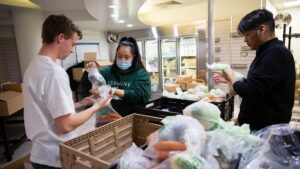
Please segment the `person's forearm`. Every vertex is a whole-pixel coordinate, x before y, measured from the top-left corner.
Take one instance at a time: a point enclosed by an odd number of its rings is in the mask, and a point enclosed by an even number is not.
[[[115,95],[121,98],[123,98],[125,94],[125,91],[121,89],[115,89],[114,94]]]
[[[82,101],[78,101],[80,102],[74,103],[75,110],[77,110],[83,107],[84,106],[84,102]]]
[[[77,113],[72,114],[65,120],[63,121],[66,123],[65,127],[62,131],[65,133],[69,132],[73,130],[88,120],[93,114],[99,110],[100,109],[96,106],[98,105],[93,105],[93,106],[87,109]]]

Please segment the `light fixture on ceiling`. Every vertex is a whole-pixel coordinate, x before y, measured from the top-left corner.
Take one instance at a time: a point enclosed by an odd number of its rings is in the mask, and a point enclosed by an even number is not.
[[[151,30],[154,37],[156,40],[158,38],[157,29],[156,27],[151,27]]]
[[[282,4],[286,7],[291,7],[300,6],[300,0],[294,0],[296,1],[285,2]]]
[[[114,9],[119,7],[116,5],[112,5],[108,6],[108,8],[111,8]]]
[[[125,26],[129,27],[133,27],[133,25],[132,24],[128,24]]]
[[[30,8],[39,9],[40,7],[36,4],[32,2],[29,0],[2,0],[1,2],[0,0],[0,5],[16,6],[19,7]]]
[[[179,36],[178,31],[178,26],[177,25],[173,25],[173,32],[176,37]]]
[[[118,23],[124,23],[126,21],[124,20],[118,20]]]
[[[114,18],[118,18],[118,15],[116,14],[112,14],[111,17]]]

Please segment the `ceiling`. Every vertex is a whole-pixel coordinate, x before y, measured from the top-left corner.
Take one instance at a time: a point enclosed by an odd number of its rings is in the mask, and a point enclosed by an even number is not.
[[[285,6],[283,4],[286,2],[291,2],[296,0],[270,0],[275,7],[279,10],[285,9]]]
[[[141,29],[151,27],[141,22],[138,18],[138,12],[140,8],[145,2],[149,3],[150,0],[83,0],[18,0],[0,0],[0,18],[3,11],[8,9],[10,10],[15,8],[26,7],[26,6],[18,4],[21,1],[26,1],[23,3],[33,3],[37,5],[42,10],[45,12],[45,15],[52,14],[59,14],[63,13],[72,19],[82,29],[94,31],[100,31],[98,30],[116,32],[131,30]],[[185,5],[190,7],[194,4],[205,0],[151,0],[160,6],[160,10],[162,9],[164,10],[169,8],[170,3],[174,3],[179,2]],[[293,1],[291,0],[271,0],[274,5],[279,9],[282,9],[283,5],[282,4],[287,1]],[[118,18],[110,17],[115,11],[118,15]],[[110,5],[118,5],[118,8],[109,8]],[[126,27],[127,24],[132,24],[132,27]],[[120,20],[124,20],[124,23],[119,23]],[[0,24],[2,23],[1,18],[0,20]],[[220,2],[221,0],[215,0]],[[222,0],[222,1],[226,2],[226,0]],[[154,9],[158,11],[158,8]],[[146,9],[144,12],[148,12]],[[15,3],[15,5],[11,4]],[[144,22],[148,24],[150,23]]]

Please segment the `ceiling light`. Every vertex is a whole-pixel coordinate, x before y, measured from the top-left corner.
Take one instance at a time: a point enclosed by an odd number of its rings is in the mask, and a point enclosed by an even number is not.
[[[118,23],[124,23],[126,21],[124,20],[119,20]]]
[[[286,7],[289,7],[300,6],[300,0],[297,0],[289,2],[285,2],[282,4]]]
[[[13,0],[15,1],[9,0],[2,0],[1,2],[0,0],[0,5],[6,5],[20,7],[31,8],[36,9],[40,9],[40,7],[36,4],[28,0]]]
[[[119,16],[116,14],[112,14],[111,17],[116,18]]]
[[[178,31],[178,26],[177,25],[173,25],[173,32],[176,37],[179,36]]]
[[[112,5],[108,6],[108,8],[111,8],[114,9],[119,7],[116,5]]]
[[[154,37],[156,40],[158,37],[157,31],[156,27],[151,27],[151,30]]]
[[[128,27],[132,27],[134,25],[130,24],[125,25]]]

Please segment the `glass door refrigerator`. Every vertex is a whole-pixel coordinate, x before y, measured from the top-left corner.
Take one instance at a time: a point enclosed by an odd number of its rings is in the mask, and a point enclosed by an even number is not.
[[[149,73],[150,78],[151,82],[151,91],[154,92],[158,92],[160,89],[159,85],[160,86],[159,82],[160,82],[159,70],[159,66],[158,47],[158,41],[156,40],[147,40],[144,42],[145,48],[145,55],[144,60],[145,58],[145,64],[146,68]]]
[[[146,65],[146,61],[144,52],[143,47],[143,41],[138,40],[137,43],[141,57],[142,62],[144,65],[145,67]]]
[[[197,41],[196,37],[183,37],[179,38],[179,51],[180,60],[179,58],[180,64],[180,73],[181,75],[185,75],[187,74],[192,75],[193,79],[196,79],[197,75]]]
[[[175,38],[169,38],[167,39],[163,39],[160,41],[161,45],[161,56],[162,68],[161,66],[162,72],[162,86],[164,89],[164,84],[170,82],[171,84],[174,80],[179,71],[178,70],[177,43],[177,39]]]

